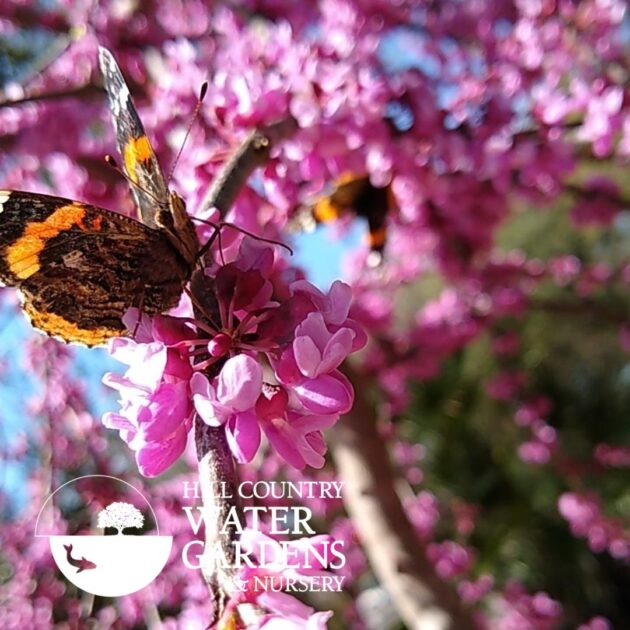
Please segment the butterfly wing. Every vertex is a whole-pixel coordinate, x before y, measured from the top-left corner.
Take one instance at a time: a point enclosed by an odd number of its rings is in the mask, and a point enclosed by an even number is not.
[[[182,289],[190,274],[190,269],[160,230],[151,229],[139,222],[107,210],[62,198],[17,191],[0,191],[0,283],[20,289],[23,298],[25,311],[34,326],[48,334],[69,342],[79,342],[90,346],[100,344],[109,338],[127,334],[121,319],[130,306],[140,307],[144,313],[151,314],[168,310],[178,302]]]
[[[116,132],[118,147],[122,157],[124,169],[129,178],[135,184],[131,189],[139,211],[139,215],[144,224],[150,227],[157,227],[156,214],[161,207],[168,207],[169,201],[168,187],[156,156],[131,99],[130,91],[114,58],[109,50],[99,47],[99,62]]]
[[[354,201],[353,204],[357,216],[363,217],[367,220],[369,232],[368,240],[371,251],[382,253],[385,246],[387,233],[387,220],[388,212],[392,209],[393,199],[393,195],[388,187],[382,188],[376,187],[368,180],[366,184],[361,190]]]
[[[334,188],[330,195],[323,197],[316,202],[313,208],[313,216],[317,222],[329,222],[337,219],[346,211],[353,210],[357,216],[365,218],[368,222],[369,234],[369,243],[371,251],[380,252],[384,249],[386,237],[386,223],[388,211],[392,207],[393,199],[388,188],[377,188],[372,184],[367,176],[357,176],[351,173],[342,175],[335,183]]]

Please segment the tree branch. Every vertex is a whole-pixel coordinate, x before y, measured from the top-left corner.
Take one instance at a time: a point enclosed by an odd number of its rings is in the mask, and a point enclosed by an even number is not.
[[[235,508],[240,511],[241,507],[237,492],[238,484],[235,466],[225,435],[224,427],[210,427],[196,416],[195,421],[195,438],[197,453],[199,477],[203,506],[212,517],[209,522],[217,522],[217,527],[212,529],[206,521],[205,538],[205,551],[202,561],[202,571],[213,600],[213,617],[212,624],[216,623],[223,613],[225,600],[231,596],[233,571],[217,563],[217,558],[225,559],[226,564],[233,566],[235,557],[234,541],[238,538],[235,526],[231,526],[224,534],[220,530],[231,509]]]
[[[629,321],[629,316],[626,307],[620,303],[618,308],[589,299],[554,299],[530,297],[528,301],[530,309],[546,312],[553,314],[585,316],[596,318],[598,322],[605,321],[609,323],[621,325]]]
[[[233,579],[234,571],[217,564],[217,552],[226,565],[234,565],[235,551],[234,544],[238,537],[235,525],[223,531],[222,526],[231,510],[236,509],[242,523],[241,504],[237,493],[238,486],[237,471],[228,445],[223,427],[211,427],[195,417],[195,440],[197,452],[199,477],[203,506],[218,525],[214,529],[206,525],[205,538],[205,553],[202,560],[202,571],[213,600],[213,618],[210,625],[215,625],[223,614],[226,602],[234,591]],[[282,121],[265,129],[253,131],[224,165],[203,200],[201,208],[218,207],[222,217],[226,215],[253,170],[265,163],[274,142],[292,131],[291,122]],[[206,276],[203,270],[196,270],[191,279],[190,288],[195,301],[195,317],[204,321],[206,314],[214,316],[217,310],[214,294],[213,279]],[[217,365],[206,375],[211,378],[217,374]]]
[[[80,98],[104,95],[104,88],[95,84],[87,84],[63,90],[59,90],[28,95],[21,98],[12,100],[8,99],[0,101],[0,108],[12,107],[31,102],[37,102],[51,100],[56,100],[66,98]]]
[[[353,409],[330,432],[332,454],[339,474],[344,483],[344,502],[374,571],[381,583],[388,591],[402,619],[408,628],[416,630],[472,630],[476,628],[470,611],[466,609],[453,589],[436,575],[426,555],[426,550],[413,528],[396,493],[396,481],[385,444],[377,429],[373,410],[365,399],[365,393],[373,387],[346,365],[345,373],[352,381],[357,395]]]
[[[207,192],[200,205],[202,212],[215,206],[220,212],[223,219],[227,213],[250,175],[257,168],[264,165],[268,159],[273,145],[282,139],[291,135],[297,128],[297,123],[291,118],[287,118],[271,125],[252,132],[241,144],[227,161]]]

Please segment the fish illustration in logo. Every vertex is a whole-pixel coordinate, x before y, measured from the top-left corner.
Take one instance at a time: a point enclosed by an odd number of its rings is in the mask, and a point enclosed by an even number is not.
[[[71,545],[64,545],[64,549],[66,550],[66,558],[68,563],[72,566],[78,568],[77,573],[81,573],[83,570],[87,570],[96,568],[97,566],[95,563],[88,560],[84,557],[77,559],[73,558],[71,554],[74,545],[70,544]]]

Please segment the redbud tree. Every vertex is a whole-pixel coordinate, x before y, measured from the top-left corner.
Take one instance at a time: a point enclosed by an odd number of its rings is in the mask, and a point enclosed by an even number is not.
[[[303,3],[276,0],[21,3],[9,0],[0,5],[0,186],[68,197],[134,216],[128,184],[102,157],[115,152],[115,138],[98,68],[98,46],[110,48],[121,67],[165,174],[174,167],[204,80],[209,86],[169,184],[184,197],[201,241],[215,239],[176,310],[148,318],[132,308],[124,318],[130,335],[112,340],[105,351],[78,349],[38,335],[23,320],[14,289],[1,289],[0,372],[3,471],[0,575],[1,627],[108,628],[395,628],[604,629],[629,625],[629,380],[630,190],[624,173],[630,156],[629,31],[626,4],[620,0],[423,1],[333,0]],[[34,519],[46,496],[65,481],[87,474],[120,475],[152,496],[160,527],[174,537],[175,553],[158,579],[140,593],[116,599],[97,598],[91,603],[56,570],[44,541],[33,537]],[[314,513],[315,538],[274,541],[266,529],[224,532],[218,541],[226,552],[239,537],[257,547],[285,542],[298,558],[305,546],[344,542],[343,591],[325,594],[262,592],[253,587],[254,577],[286,578],[286,568],[257,566],[228,571],[206,558],[197,571],[183,565],[180,552],[193,537],[183,510],[182,482],[201,482],[204,504],[223,514],[237,506],[207,491],[217,481],[233,488],[243,480],[343,481],[343,500],[302,499]],[[387,189],[387,241],[378,266],[364,242],[346,246],[335,273],[331,241],[315,249],[295,231],[297,216],[347,173],[369,178],[373,190]],[[349,211],[326,234],[332,239],[368,229]],[[328,279],[317,287],[308,280],[324,271]]]

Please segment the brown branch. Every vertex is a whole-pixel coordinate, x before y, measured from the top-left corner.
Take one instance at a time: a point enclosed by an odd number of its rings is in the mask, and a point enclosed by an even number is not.
[[[388,591],[403,621],[409,629],[472,630],[476,628],[470,611],[465,608],[454,590],[437,576],[426,555],[426,550],[409,521],[396,491],[396,480],[384,441],[378,433],[374,411],[365,399],[365,393],[372,387],[350,369],[345,369],[346,375],[351,378],[357,394],[353,410],[342,419],[331,432],[331,451],[339,474],[344,483],[344,502],[374,571],[381,583]]]
[[[587,201],[595,201],[602,199],[620,207],[619,209],[630,207],[630,199],[627,199],[620,195],[601,189],[584,187],[573,184],[564,184],[564,191]]]
[[[212,523],[216,519],[217,527],[213,529],[207,521],[205,531],[205,551],[202,562],[202,572],[213,599],[213,617],[212,624],[216,623],[223,613],[225,602],[233,592],[232,582],[233,570],[216,563],[217,558],[225,559],[226,565],[234,566],[235,554],[234,542],[238,537],[235,527],[231,527],[226,533],[219,532],[231,509],[236,508],[240,513],[241,508],[237,490],[238,486],[235,465],[225,435],[224,427],[210,427],[196,416],[195,421],[195,437],[197,453],[200,486],[204,508],[212,515]]]
[[[596,318],[598,322],[605,321],[614,324],[624,324],[630,320],[630,315],[627,310],[622,306],[616,309],[589,299],[574,300],[553,299],[539,298],[531,297],[528,301],[530,309],[546,312],[553,314],[588,316]]]
[[[0,101],[0,108],[19,106],[26,103],[60,99],[67,98],[77,98],[99,96],[105,93],[103,87],[93,84],[87,84],[85,85],[67,89],[28,95],[21,98],[12,100],[8,99]]]
[[[223,526],[230,511],[235,508],[238,512],[239,521],[243,522],[240,503],[237,490],[238,480],[234,461],[229,448],[223,427],[211,427],[195,416],[195,440],[198,463],[198,470],[204,513],[208,515],[205,519],[205,543],[201,566],[202,572],[212,598],[213,610],[210,625],[214,626],[223,614],[226,602],[233,592],[233,569],[235,554],[235,542],[238,538],[238,532],[234,526],[224,530]],[[217,308],[213,288],[213,280],[205,274],[204,269],[196,269],[191,279],[190,288],[195,304],[194,311],[195,317],[209,324],[208,319],[216,315]],[[206,375],[210,378],[215,377],[221,367],[217,364],[206,370]],[[201,356],[198,360],[204,360],[208,357]]]
[[[297,128],[297,124],[291,117],[258,130],[255,130],[243,141],[223,167],[200,204],[200,208],[204,211],[215,206],[220,211],[222,218],[226,215],[251,173],[257,168],[264,165],[268,159],[272,146],[277,142],[293,133]]]
[[[223,564],[233,566],[235,557],[235,543],[238,538],[236,527],[231,527],[226,531],[222,531],[222,526],[231,510],[236,509],[239,513],[239,521],[244,522],[237,490],[238,486],[237,472],[227,441],[223,427],[210,427],[197,417],[195,421],[195,440],[197,452],[199,477],[203,506],[216,522],[218,527],[212,528],[206,525],[205,538],[205,553],[202,560],[202,571],[213,600],[213,618],[210,625],[215,625],[223,614],[226,602],[234,592],[234,570],[217,563],[217,550]],[[264,129],[252,132],[222,168],[202,202],[201,208],[218,207],[222,217],[226,215],[253,170],[267,161],[272,144],[291,131],[292,123],[283,121]],[[189,285],[195,302],[195,317],[201,320],[218,315],[214,294],[213,280],[204,274],[204,270],[196,270]],[[206,375],[214,377],[219,368],[214,365],[212,370]]]

